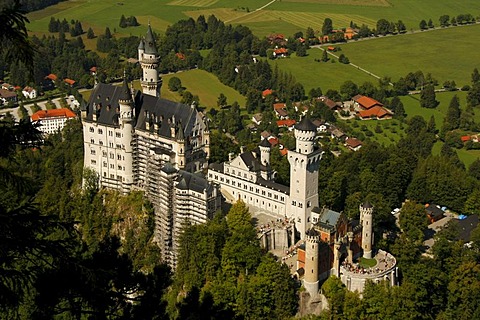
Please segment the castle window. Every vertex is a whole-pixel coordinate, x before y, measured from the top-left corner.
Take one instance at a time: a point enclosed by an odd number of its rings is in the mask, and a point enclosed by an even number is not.
[[[112,153],[110,153],[110,158],[113,159],[114,159],[114,154]]]
[[[282,201],[284,201],[284,197],[283,196],[279,199]]]
[[[106,172],[103,172],[103,176],[106,177]]]
[[[116,148],[118,149],[122,149],[122,148],[121,144],[116,144]]]
[[[98,134],[103,134],[103,130],[102,129],[98,129]]]
[[[113,136],[113,131],[109,130],[108,132],[109,136]]]
[[[270,198],[272,197],[272,193],[269,192],[268,195],[269,199]]]
[[[110,164],[110,168],[113,169],[114,169],[114,164]]]
[[[102,145],[103,145],[103,141],[99,141],[99,144]]]
[[[102,152],[103,157],[107,157],[107,152],[105,151]]]
[[[114,174],[110,174],[110,178],[113,179],[114,179]]]
[[[117,160],[121,160],[122,158],[122,157],[119,153],[117,156]]]
[[[265,195],[265,191],[263,189],[262,192],[261,192],[264,197]]]
[[[107,167],[107,162],[104,161],[103,163],[103,167]]]
[[[96,151],[93,149],[91,149],[91,154],[94,155],[96,154]]]
[[[116,132],[115,136],[118,138],[121,138],[121,133],[120,132]]]
[[[93,160],[92,158],[91,163],[91,164],[96,165],[96,160]]]
[[[91,128],[90,126],[89,131],[93,133],[94,132],[94,128],[92,126]]]
[[[301,203],[298,204],[299,208],[303,208],[303,204]]]
[[[90,141],[93,145],[95,143],[94,139],[91,139]]]
[[[308,201],[307,203],[307,207],[311,207],[311,201]]]
[[[314,257],[312,257],[312,261],[314,261]]]

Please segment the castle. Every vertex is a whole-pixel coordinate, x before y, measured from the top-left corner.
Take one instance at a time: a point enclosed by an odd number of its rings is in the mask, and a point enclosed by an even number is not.
[[[322,156],[322,150],[315,145],[316,126],[305,116],[299,123],[295,125],[294,133],[296,141],[296,149],[288,152],[288,160],[290,164],[290,186],[288,187],[275,182],[273,178],[273,171],[270,165],[270,159],[271,145],[265,138],[255,150],[242,152],[236,157],[231,156],[228,162],[219,164],[215,162],[209,166],[208,175],[209,180],[219,185],[223,194],[227,200],[234,201],[241,200],[251,207],[257,208],[279,218],[288,218],[293,221],[298,236],[294,237],[304,239],[310,220],[312,209],[318,206],[318,173],[320,160]]]
[[[170,101],[160,97],[161,79],[158,72],[159,57],[151,28],[149,25],[145,38],[141,40],[138,49],[138,58],[143,71],[141,82],[142,92],[130,89],[125,78],[122,86],[109,85],[100,83],[95,86],[88,103],[81,111],[84,139],[84,167],[96,173],[100,186],[126,193],[132,190],[144,190],[150,201],[154,204],[155,216],[155,238],[162,251],[162,257],[170,266],[175,267],[176,261],[176,241],[184,222],[197,223],[206,222],[220,206],[220,194],[215,186],[210,183],[201,175],[195,174],[206,166],[210,151],[209,130],[202,115],[195,107]]]
[[[396,285],[397,273],[396,262],[393,256],[380,250],[373,254],[373,206],[366,202],[360,206],[360,221],[350,220],[343,214],[325,208],[319,209],[318,190],[318,174],[322,151],[315,143],[316,126],[305,116],[294,128],[296,143],[295,150],[288,151],[288,160],[290,164],[290,187],[274,182],[274,173],[270,165],[270,144],[265,138],[254,151],[243,151],[235,157],[231,154],[228,162],[209,164],[208,179],[219,185],[222,193],[231,202],[241,200],[256,211],[265,213],[276,218],[278,223],[273,220],[265,227],[261,225],[259,238],[264,248],[270,250],[280,249],[284,251],[298,246],[297,275],[303,278],[303,285],[313,298],[318,295],[320,282],[331,275],[339,277],[349,290],[362,292],[367,279],[374,281],[386,280],[392,285]],[[366,259],[375,259],[375,265],[371,268],[360,267],[355,260],[362,256]]]

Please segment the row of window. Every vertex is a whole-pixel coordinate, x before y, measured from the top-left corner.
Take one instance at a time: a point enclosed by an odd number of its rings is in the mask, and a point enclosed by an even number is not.
[[[121,133],[119,132],[115,132],[115,136],[118,138],[121,138]],[[113,130],[108,130],[108,135],[113,137]],[[95,131],[94,127],[90,127],[89,130],[92,133],[96,132]],[[103,129],[99,128],[98,129],[98,134],[103,134]]]

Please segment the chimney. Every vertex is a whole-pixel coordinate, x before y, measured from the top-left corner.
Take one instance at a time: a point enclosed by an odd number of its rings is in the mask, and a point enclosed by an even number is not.
[[[231,162],[232,161],[234,157],[234,153],[232,152],[231,152],[228,154],[229,158],[229,162]]]

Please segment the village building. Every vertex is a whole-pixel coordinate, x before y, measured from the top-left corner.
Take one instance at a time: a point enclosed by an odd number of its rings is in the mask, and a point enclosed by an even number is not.
[[[146,37],[139,42],[138,55],[142,71],[141,83],[142,91],[133,91],[125,80],[121,86],[98,83],[93,90],[88,104],[81,110],[84,138],[84,167],[96,173],[100,186],[126,193],[132,190],[144,190],[149,200],[154,204],[155,218],[155,240],[160,246],[163,259],[172,267],[176,267],[178,237],[185,222],[201,223],[212,217],[213,213],[220,207],[220,195],[216,188],[203,177],[197,173],[206,167],[210,152],[210,132],[202,114],[192,105],[186,105],[160,98],[161,78],[158,73],[159,57],[151,27],[148,26]]]
[[[13,103],[13,104],[17,102],[18,98],[16,93],[9,90],[4,89],[0,89],[0,105],[3,104]]]
[[[388,119],[392,118],[392,112],[385,108],[383,104],[372,98],[360,95],[355,95],[352,99],[354,103],[354,107],[357,112],[357,114],[360,118],[365,120],[370,119]]]
[[[353,151],[357,151],[362,147],[362,143],[361,141],[357,139],[352,137],[353,138],[348,138],[345,140],[345,144],[349,149]]]
[[[22,91],[22,93],[26,99],[35,99],[37,96],[37,91],[33,88],[29,86],[26,86]]]
[[[32,123],[38,123],[39,125],[38,130],[47,135],[55,133],[61,131],[64,127],[67,121],[76,118],[77,116],[74,112],[67,108],[61,108],[63,109],[40,110],[31,115],[31,119]]]

